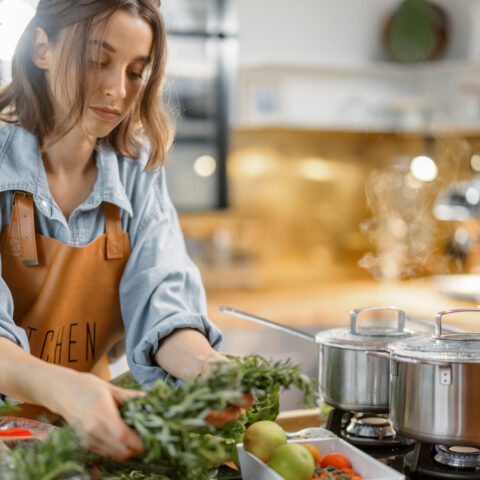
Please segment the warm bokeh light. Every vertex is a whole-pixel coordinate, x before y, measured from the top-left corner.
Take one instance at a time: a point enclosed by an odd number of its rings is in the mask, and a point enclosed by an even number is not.
[[[468,187],[465,193],[465,198],[468,203],[472,205],[475,205],[479,203],[480,199],[480,194],[479,190],[475,187]]]
[[[194,163],[194,170],[197,175],[203,177],[209,177],[215,172],[216,168],[216,160],[212,156],[208,155],[204,155],[197,158]]]
[[[272,164],[272,159],[267,155],[252,153],[245,153],[233,167],[231,172],[242,177],[259,177],[269,172]]]
[[[438,173],[438,169],[434,161],[430,158],[426,156],[418,156],[413,158],[410,165],[410,170],[414,178],[423,182],[430,182],[436,179]]]
[[[25,28],[35,13],[35,9],[31,6],[21,0],[4,0],[0,2],[0,60],[11,62],[16,45]]]
[[[455,242],[460,245],[466,246],[469,242],[470,238],[468,233],[465,229],[461,228],[459,228],[455,231],[454,236]]]
[[[480,172],[480,154],[477,153],[477,154],[472,155],[470,162],[472,169],[477,172]]]
[[[301,162],[299,167],[301,176],[307,179],[317,181],[326,181],[331,180],[334,176],[332,170],[332,166],[325,161],[319,158],[307,158]]]

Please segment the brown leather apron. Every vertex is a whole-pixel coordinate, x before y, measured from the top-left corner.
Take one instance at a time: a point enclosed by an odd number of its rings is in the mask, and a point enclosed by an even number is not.
[[[45,361],[68,367],[81,372],[91,372],[106,380],[110,379],[107,352],[123,335],[123,323],[121,317],[119,297],[119,286],[130,252],[128,233],[122,233],[119,207],[109,203],[103,203],[105,215],[105,233],[85,247],[68,246],[58,240],[35,233],[33,196],[27,193],[15,192],[10,225],[4,227],[0,236],[0,250],[2,257],[2,276],[13,295],[15,323],[26,331],[32,354]],[[33,418],[46,411],[39,406],[24,405],[18,415]]]

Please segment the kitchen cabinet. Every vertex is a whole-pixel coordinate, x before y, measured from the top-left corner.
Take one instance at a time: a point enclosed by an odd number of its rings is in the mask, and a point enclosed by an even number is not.
[[[239,75],[241,106],[236,128],[254,128],[277,127],[312,129],[394,132],[435,131],[469,131],[477,128],[480,120],[480,61],[450,60],[424,65],[401,66],[388,63],[376,63],[353,66],[327,66],[323,67],[272,65],[242,68]]]

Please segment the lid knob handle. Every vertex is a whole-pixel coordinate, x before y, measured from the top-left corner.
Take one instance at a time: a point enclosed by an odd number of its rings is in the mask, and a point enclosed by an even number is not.
[[[350,332],[357,335],[357,318],[358,314],[362,312],[371,311],[388,310],[397,312],[397,328],[398,332],[403,332],[405,325],[405,312],[402,310],[394,306],[387,307],[368,307],[356,309],[350,311]]]

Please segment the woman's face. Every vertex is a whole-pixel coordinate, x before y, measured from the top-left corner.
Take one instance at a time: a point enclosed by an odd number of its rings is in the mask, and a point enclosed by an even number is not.
[[[120,10],[112,15],[108,22],[104,33],[103,40],[93,37],[86,46],[88,54],[89,68],[87,79],[91,93],[87,100],[87,107],[85,117],[85,124],[88,134],[98,138],[106,137],[130,112],[142,89],[144,82],[142,77],[149,62],[153,40],[153,34],[151,26],[143,18],[135,16],[126,11]],[[50,81],[50,86],[57,112],[62,117],[68,112],[71,102],[59,86]],[[49,70],[48,79],[56,78]],[[54,63],[55,53],[51,57]]]

